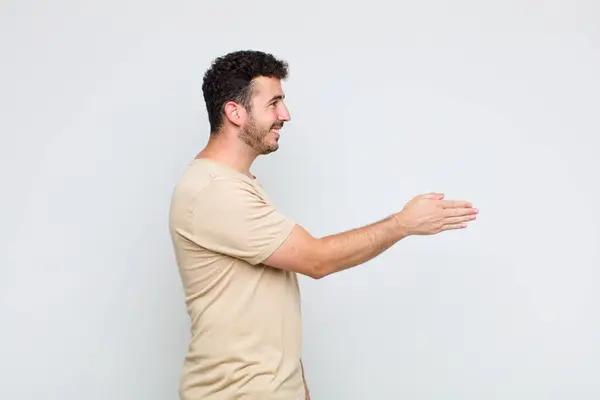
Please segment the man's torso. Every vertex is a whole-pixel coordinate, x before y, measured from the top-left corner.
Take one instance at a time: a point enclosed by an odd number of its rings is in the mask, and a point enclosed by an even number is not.
[[[268,267],[260,262],[288,236],[294,222],[274,212],[274,206],[260,185],[254,180],[215,162],[207,160],[194,160],[188,167],[173,193],[170,216],[170,229],[191,323],[191,337],[181,379],[180,394],[182,400],[242,399],[289,400],[303,399],[304,391],[300,364],[301,350],[301,330],[300,297],[296,273]]]

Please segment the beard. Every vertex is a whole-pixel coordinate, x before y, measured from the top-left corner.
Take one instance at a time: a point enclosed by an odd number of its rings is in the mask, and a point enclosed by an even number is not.
[[[243,128],[239,136],[245,143],[261,155],[265,155],[273,152],[277,150],[279,146],[276,140],[269,138],[272,134],[271,129],[283,127],[283,123],[275,124],[266,129],[259,126],[252,117]]]

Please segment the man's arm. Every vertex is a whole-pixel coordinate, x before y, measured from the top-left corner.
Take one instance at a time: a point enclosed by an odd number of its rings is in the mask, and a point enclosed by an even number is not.
[[[290,270],[318,279],[339,271],[361,264],[378,255],[401,239],[406,236],[399,224],[395,221],[393,216],[382,221],[342,233],[328,236],[318,239],[314,237],[300,225],[296,225],[288,238],[277,251],[265,260],[264,264],[283,269]]]
[[[444,195],[431,193],[414,197],[400,212],[382,220],[359,228],[317,239],[300,226],[296,225],[288,238],[279,249],[264,261],[265,264],[278,268],[294,271],[317,279],[364,263],[377,256],[405,237],[412,235],[426,235],[435,234],[448,230],[466,228],[466,222],[473,220],[478,211],[468,202],[443,200]]]

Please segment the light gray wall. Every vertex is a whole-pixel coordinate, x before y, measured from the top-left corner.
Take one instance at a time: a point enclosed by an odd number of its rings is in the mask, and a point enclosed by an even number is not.
[[[188,161],[206,143],[208,127],[201,91],[202,74],[214,57],[234,49],[265,49],[291,62],[291,79],[284,85],[293,121],[284,128],[280,151],[258,162],[255,170],[282,209],[316,235],[331,234],[374,221],[400,209],[413,195],[440,190],[452,198],[472,200],[481,211],[478,221],[465,231],[408,239],[366,265],[317,281],[302,278],[306,371],[314,399],[461,399],[597,399],[600,395],[599,170],[600,6],[594,1],[398,2],[282,2],[6,1],[0,7],[0,113],[2,194],[0,256],[0,399],[174,400],[188,336],[188,321],[166,226],[171,189]]]

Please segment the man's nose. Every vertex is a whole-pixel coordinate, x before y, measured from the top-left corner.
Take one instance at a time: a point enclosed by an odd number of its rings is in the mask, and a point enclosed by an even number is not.
[[[283,111],[279,116],[279,120],[284,121],[289,121],[291,120],[291,116],[288,109],[286,108],[285,107]]]

